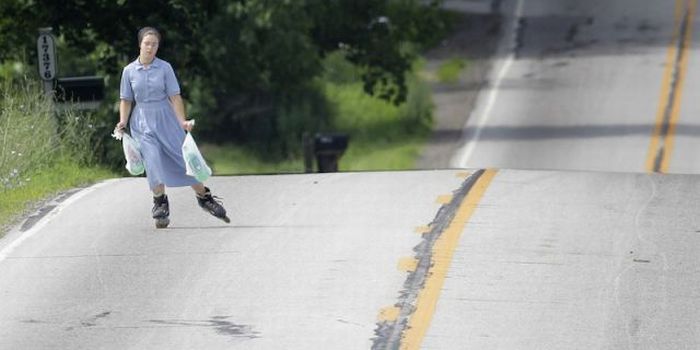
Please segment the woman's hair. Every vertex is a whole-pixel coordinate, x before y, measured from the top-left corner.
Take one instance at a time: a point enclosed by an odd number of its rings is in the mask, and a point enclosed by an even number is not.
[[[139,30],[138,35],[138,44],[140,45],[143,39],[146,35],[155,35],[158,39],[159,43],[161,40],[161,36],[157,29],[156,29],[152,27],[144,27]]]

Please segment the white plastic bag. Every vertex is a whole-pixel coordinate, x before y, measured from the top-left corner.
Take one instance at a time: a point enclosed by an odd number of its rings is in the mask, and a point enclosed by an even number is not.
[[[132,138],[126,133],[122,133],[122,144],[125,157],[127,163],[125,167],[131,175],[139,175],[144,173],[145,169],[144,161],[140,151],[139,145],[137,141]]]
[[[190,132],[187,134],[184,141],[182,147],[183,158],[186,165],[186,174],[195,178],[200,182],[203,182],[212,175],[212,170],[209,168],[199,150]]]

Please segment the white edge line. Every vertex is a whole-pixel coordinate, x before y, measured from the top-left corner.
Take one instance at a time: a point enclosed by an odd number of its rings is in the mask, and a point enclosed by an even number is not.
[[[463,130],[463,140],[466,140],[464,146],[461,147],[451,162],[451,167],[456,168],[462,168],[466,167],[468,161],[473,153],[480,138],[483,129],[487,122],[495,103],[503,80],[514,61],[514,56],[515,42],[520,19],[523,13],[523,4],[524,0],[518,0],[511,33],[511,48],[496,77],[495,82],[489,92],[483,112],[478,116],[478,120],[473,137],[469,138],[466,134],[467,126],[471,118],[468,119]]]
[[[42,229],[48,224],[65,208],[85,196],[100,188],[112,183],[121,180],[119,179],[111,179],[96,184],[79,191],[68,198],[59,204],[41,219],[33,226],[3,248],[0,252],[0,262],[4,261],[9,255],[14,250],[24,242]]]

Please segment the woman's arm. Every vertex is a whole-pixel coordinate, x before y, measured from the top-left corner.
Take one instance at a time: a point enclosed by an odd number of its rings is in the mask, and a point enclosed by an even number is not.
[[[182,128],[188,131],[191,131],[192,125],[186,121],[185,109],[183,101],[180,94],[176,94],[169,97],[174,110],[176,116]]]
[[[132,101],[121,99],[120,102],[119,109],[119,113],[120,119],[116,127],[117,130],[121,130],[125,128],[128,123],[130,114],[132,107]]]

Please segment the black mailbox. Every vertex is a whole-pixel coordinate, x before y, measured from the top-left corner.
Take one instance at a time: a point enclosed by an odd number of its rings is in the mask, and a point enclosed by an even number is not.
[[[329,172],[338,172],[338,161],[347,148],[348,144],[349,136],[346,134],[335,133],[331,134],[320,133],[315,135],[314,142],[314,153],[316,157],[318,166],[318,171],[322,173]]]
[[[86,102],[101,101],[104,97],[104,81],[102,77],[96,76],[85,76],[81,77],[66,77],[57,79],[56,93],[55,97],[57,102]]]

